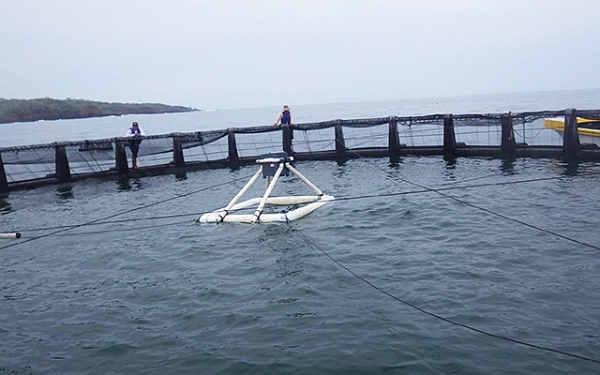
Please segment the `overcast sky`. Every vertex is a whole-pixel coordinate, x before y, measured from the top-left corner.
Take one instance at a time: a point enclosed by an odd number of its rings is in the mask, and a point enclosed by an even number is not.
[[[600,88],[600,1],[592,0],[176,0],[0,0],[0,98],[72,98],[116,102],[155,102],[189,106],[201,109],[238,108],[342,102],[368,101],[530,91]]]

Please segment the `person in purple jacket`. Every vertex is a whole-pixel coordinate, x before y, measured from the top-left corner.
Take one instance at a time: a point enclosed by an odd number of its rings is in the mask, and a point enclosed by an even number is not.
[[[284,105],[283,108],[283,112],[279,113],[273,125],[273,126],[277,126],[280,122],[282,126],[286,124],[290,126],[293,126],[294,122],[293,120],[293,116],[288,105]]]
[[[289,126],[290,134],[290,138],[293,139],[293,131],[292,127],[294,124],[293,116],[288,105],[284,105],[283,108],[283,112],[279,113],[273,125],[273,126],[277,126],[279,123],[282,127],[283,125],[287,125]]]
[[[132,155],[132,169],[138,169],[137,162],[137,157],[139,150],[139,146],[142,141],[141,137],[146,135],[137,122],[133,122],[132,127],[128,129],[128,130],[125,136],[126,138],[130,138],[128,141],[129,145]]]

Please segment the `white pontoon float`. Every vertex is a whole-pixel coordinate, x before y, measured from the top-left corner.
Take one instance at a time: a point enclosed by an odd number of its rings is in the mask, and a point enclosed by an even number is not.
[[[294,159],[286,153],[269,154],[269,155],[256,161],[261,166],[251,179],[229,203],[226,207],[202,215],[197,221],[204,223],[235,222],[246,223],[287,222],[304,217],[323,205],[334,200],[334,196],[326,195],[306,178],[289,164]],[[318,195],[314,196],[297,196],[269,197],[280,175],[288,176],[290,171],[313,190]],[[254,198],[238,203],[238,201],[258,178],[262,174],[267,180],[266,190],[262,198]],[[284,213],[263,213],[263,209],[267,206],[292,206],[295,205],[304,205]],[[234,211],[249,208],[258,205],[253,214],[238,214]]]
[[[0,231],[0,239],[19,239],[21,236],[21,234],[17,232],[13,233],[1,233]],[[0,213],[0,217],[1,219],[1,215]]]

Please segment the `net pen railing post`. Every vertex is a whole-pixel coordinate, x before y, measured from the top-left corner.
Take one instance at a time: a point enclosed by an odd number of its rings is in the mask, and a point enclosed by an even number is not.
[[[71,176],[68,158],[67,157],[66,149],[64,144],[56,143],[55,146],[55,173],[57,177],[59,182],[62,183],[71,181]]]
[[[173,147],[173,161],[175,166],[178,167],[184,167],[185,165],[185,160],[183,152],[182,143],[182,136],[178,134],[174,134],[172,135]]]
[[[3,161],[2,158],[2,154],[0,151],[0,193],[4,193],[9,191],[8,183]]]
[[[123,139],[116,138],[115,141],[115,167],[119,175],[124,175],[128,174],[129,170],[127,156],[125,149],[125,145],[126,141]]]
[[[335,152],[337,157],[342,159],[345,155],[346,146],[344,136],[342,124],[342,120],[337,120],[334,127],[335,135]]]
[[[227,138],[228,136],[228,158],[229,163],[235,164],[240,162],[236,141],[235,135],[235,131],[232,129],[228,129]]]
[[[509,158],[513,156],[515,151],[516,143],[514,136],[513,123],[511,113],[501,115],[501,156],[505,158]]]
[[[454,150],[456,146],[456,141],[454,127],[453,114],[445,114],[444,117],[444,136],[443,145],[444,155],[452,156],[454,154]]]
[[[282,147],[283,151],[287,153],[288,155],[292,155],[294,151],[293,150],[293,131],[289,125],[285,124],[281,126],[282,134]]]
[[[400,146],[398,129],[397,122],[397,118],[394,116],[390,116],[389,127],[388,145],[390,156],[398,156],[400,153]]]
[[[565,112],[564,132],[563,145],[563,153],[565,157],[574,157],[577,153],[582,147],[579,140],[577,121],[577,115],[575,109],[567,109]]]

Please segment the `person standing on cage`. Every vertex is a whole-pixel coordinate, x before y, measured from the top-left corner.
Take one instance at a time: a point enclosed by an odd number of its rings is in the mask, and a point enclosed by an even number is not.
[[[277,126],[279,123],[282,127],[284,125],[288,125],[290,128],[290,136],[292,140],[293,138],[292,126],[294,125],[293,116],[288,105],[284,105],[283,108],[283,112],[279,113],[273,125],[273,126]]]
[[[137,162],[137,158],[139,150],[139,146],[142,141],[141,137],[145,135],[143,129],[139,126],[137,122],[133,122],[131,128],[129,128],[125,136],[125,137],[130,139],[128,141],[132,156],[132,169],[138,169]]]

